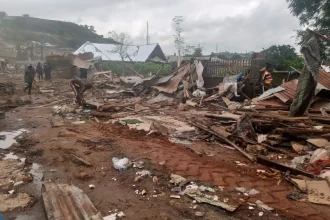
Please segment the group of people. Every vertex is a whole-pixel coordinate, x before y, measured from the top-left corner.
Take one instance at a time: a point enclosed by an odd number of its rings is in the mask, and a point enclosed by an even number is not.
[[[45,76],[45,80],[51,80],[51,67],[47,62],[42,66],[40,62],[39,61],[36,67],[36,72],[39,80],[43,80],[44,78],[44,74]]]
[[[38,63],[35,70],[32,65],[28,66],[25,72],[24,79],[26,84],[27,84],[25,88],[24,89],[25,92],[28,92],[28,94],[31,94],[32,85],[35,80],[35,76],[37,75],[39,80],[43,80],[43,73],[45,73],[46,79],[46,80],[50,80],[51,78],[51,69],[49,64],[45,63],[46,64],[42,67],[40,63]],[[86,90],[93,88],[93,84],[83,79],[75,78],[70,81],[70,86],[75,96],[75,101],[78,105],[82,106],[86,105],[86,102],[83,95]],[[82,76],[85,77],[85,75]]]
[[[32,87],[33,83],[35,80],[35,78],[36,74],[39,80],[43,80],[45,74],[45,79],[47,80],[51,80],[51,66],[47,62],[42,66],[40,62],[39,61],[35,69],[31,64],[26,68],[24,76],[24,80],[27,85],[26,86],[23,90],[29,94],[31,94]]]

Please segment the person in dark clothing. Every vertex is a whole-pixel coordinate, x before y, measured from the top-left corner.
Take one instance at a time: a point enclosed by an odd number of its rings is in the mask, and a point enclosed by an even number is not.
[[[40,80],[43,80],[43,69],[40,62],[38,62],[38,64],[36,68],[36,72],[38,76],[39,81]]]
[[[91,89],[93,86],[91,82],[85,83],[84,81],[77,78],[75,78],[70,81],[70,86],[73,92],[74,92],[75,98],[76,103],[81,106],[85,105],[86,103],[84,99],[83,94],[86,90]]]
[[[88,70],[83,68],[80,68],[80,78],[83,79],[87,80]]]
[[[44,65],[44,69],[45,75],[46,80],[51,80],[51,69],[52,71],[51,66],[47,61]]]
[[[24,78],[25,82],[26,84],[27,82],[27,85],[24,90],[26,93],[27,91],[28,89],[28,94],[31,94],[32,85],[34,80],[35,74],[34,70],[32,66],[33,65],[29,65],[25,72]]]

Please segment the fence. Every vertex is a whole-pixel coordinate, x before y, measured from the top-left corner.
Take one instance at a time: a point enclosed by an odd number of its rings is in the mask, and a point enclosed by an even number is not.
[[[247,69],[251,68],[251,60],[249,59],[243,59],[239,60],[223,60],[209,61],[204,69],[204,71],[203,76],[208,77],[223,77],[229,75],[233,75],[238,74],[238,73]]]

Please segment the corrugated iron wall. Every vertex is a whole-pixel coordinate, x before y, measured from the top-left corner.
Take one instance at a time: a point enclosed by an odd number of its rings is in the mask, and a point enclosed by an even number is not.
[[[251,68],[251,60],[249,59],[242,59],[240,60],[227,60],[209,61],[206,65],[205,69],[204,70],[203,76],[208,77],[224,77],[224,76],[237,74],[240,72]]]

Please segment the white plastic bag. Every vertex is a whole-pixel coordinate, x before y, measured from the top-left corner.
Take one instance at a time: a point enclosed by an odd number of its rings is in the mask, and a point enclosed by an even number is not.
[[[114,157],[112,158],[113,166],[114,168],[120,171],[126,170],[129,166],[130,167],[132,163],[130,162],[128,158],[124,158],[120,159],[116,157]]]

